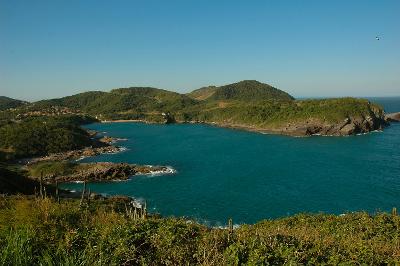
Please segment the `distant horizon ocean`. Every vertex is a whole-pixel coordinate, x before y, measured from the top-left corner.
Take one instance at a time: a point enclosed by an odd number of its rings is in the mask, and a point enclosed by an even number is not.
[[[92,191],[112,195],[122,194],[146,201],[150,211],[159,213],[164,216],[184,216],[212,226],[225,225],[230,217],[236,224],[247,223],[254,223],[263,219],[282,217],[306,212],[339,214],[355,211],[365,211],[373,213],[379,211],[388,211],[393,207],[399,207],[400,187],[400,123],[393,123],[382,132],[374,132],[358,136],[338,137],[324,137],[318,136],[297,138],[277,135],[270,135],[198,124],[183,124],[161,125],[137,123],[97,123],[86,127],[110,136],[129,139],[117,144],[129,150],[116,154],[107,154],[84,159],[83,162],[105,161],[172,166],[178,172],[172,175],[150,176],[136,176],[127,181],[88,184]],[[368,99],[382,105],[386,112],[400,112],[400,97],[368,97]],[[61,187],[78,190],[82,188],[82,184],[70,183]]]

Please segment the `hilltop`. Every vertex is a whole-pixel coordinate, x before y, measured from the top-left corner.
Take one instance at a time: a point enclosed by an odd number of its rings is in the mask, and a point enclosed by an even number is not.
[[[287,93],[272,86],[271,85],[262,83],[255,80],[244,80],[239,82],[217,87],[218,86],[209,86],[197,89],[187,94],[187,96],[197,100],[206,100],[210,101],[215,100],[243,100],[247,101],[268,100],[294,100],[294,97],[293,97]]]
[[[210,100],[208,101],[217,100],[233,100],[248,101],[271,100],[294,100],[294,97],[283,91],[271,86],[271,85],[262,83],[255,80],[245,80],[239,82],[218,87],[212,86],[202,88],[194,91],[188,94],[188,96],[196,99],[203,100]]]
[[[367,132],[383,128],[386,125],[383,108],[364,99],[348,98],[309,100],[297,100],[289,94],[270,85],[253,80],[245,80],[240,82],[219,86],[210,86],[201,88],[187,94],[183,94],[150,87],[135,87],[114,89],[109,92],[97,91],[91,91],[56,99],[44,100],[22,106],[12,111],[0,112],[0,120],[43,115],[87,114],[102,121],[119,120],[137,120],[158,123],[187,122],[196,123],[207,123],[227,127],[231,127],[263,132],[300,136],[317,134],[322,135],[348,135]]]

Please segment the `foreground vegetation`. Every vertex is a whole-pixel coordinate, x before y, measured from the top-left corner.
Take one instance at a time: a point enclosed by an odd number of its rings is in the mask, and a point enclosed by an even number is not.
[[[321,214],[317,215],[302,214],[287,218],[263,221],[254,225],[244,225],[232,230],[228,229],[209,228],[195,222],[183,219],[151,217],[144,219],[132,219],[127,216],[123,204],[115,199],[91,202],[88,207],[80,207],[78,200],[64,200],[59,204],[50,198],[42,199],[29,199],[25,197],[2,197],[0,201],[0,265],[187,265],[191,264],[214,265],[233,265],[246,264],[250,265],[315,264],[340,264],[393,265],[400,262],[400,217],[383,213],[372,216],[366,213],[355,213],[338,216]]]

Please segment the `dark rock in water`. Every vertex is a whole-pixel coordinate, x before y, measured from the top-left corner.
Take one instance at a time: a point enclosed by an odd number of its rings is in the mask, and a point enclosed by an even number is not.
[[[389,122],[400,122],[400,112],[396,112],[398,113],[390,113],[385,115],[385,120]]]
[[[174,117],[171,113],[167,112],[168,113],[162,113],[162,115],[164,119],[164,123],[167,124],[175,123],[176,121]]]

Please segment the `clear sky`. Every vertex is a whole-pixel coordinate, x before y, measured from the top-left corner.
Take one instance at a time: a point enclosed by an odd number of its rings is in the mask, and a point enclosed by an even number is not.
[[[400,1],[368,0],[303,1],[299,0],[287,1],[182,0],[136,1],[65,0],[36,1],[0,0],[0,95],[30,100],[64,96],[90,90],[109,90],[113,88],[132,86],[152,86],[180,92],[185,92],[207,85],[221,85],[247,79],[254,79],[268,83],[290,93],[296,97],[353,96],[385,96],[400,95]]]

